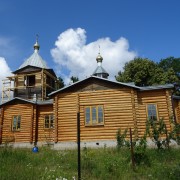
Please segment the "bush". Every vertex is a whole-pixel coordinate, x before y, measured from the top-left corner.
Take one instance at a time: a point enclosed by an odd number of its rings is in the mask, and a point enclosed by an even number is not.
[[[180,124],[177,123],[172,120],[171,119],[172,126],[172,130],[169,134],[170,139],[172,139],[176,141],[179,146],[180,144]]]
[[[158,120],[160,121],[151,120],[147,120],[146,125],[146,136],[149,135],[152,140],[155,144],[157,146],[158,150],[168,147],[169,141],[169,137],[165,139],[163,139],[161,138],[167,134],[166,124],[165,126],[165,124],[163,120],[163,119]]]
[[[127,144],[126,139],[125,139],[127,135],[127,131],[129,130],[125,129],[123,133],[121,133],[121,129],[119,128],[116,134],[117,144],[117,148],[119,149],[123,147]]]

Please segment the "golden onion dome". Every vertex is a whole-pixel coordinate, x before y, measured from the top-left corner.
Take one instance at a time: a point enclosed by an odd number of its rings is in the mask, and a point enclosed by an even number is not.
[[[103,58],[100,54],[99,52],[98,55],[96,58],[97,62],[102,62]]]
[[[34,50],[39,50],[40,47],[37,41],[36,42],[34,45]]]
[[[40,45],[38,43],[38,35],[36,35],[36,43],[34,45],[34,50],[39,50],[40,49]]]

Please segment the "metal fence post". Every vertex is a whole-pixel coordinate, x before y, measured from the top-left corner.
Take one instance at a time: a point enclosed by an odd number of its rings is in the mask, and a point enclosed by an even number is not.
[[[131,151],[131,157],[133,169],[134,169],[135,166],[134,153],[133,145],[132,140],[132,131],[130,127],[130,137]]]
[[[81,178],[81,163],[80,148],[80,114],[78,111],[77,116],[77,141],[78,155],[78,180],[82,179]]]

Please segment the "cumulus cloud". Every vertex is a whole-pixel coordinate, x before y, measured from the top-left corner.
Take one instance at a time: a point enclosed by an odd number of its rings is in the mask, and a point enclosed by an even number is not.
[[[11,75],[11,71],[5,59],[6,58],[0,57],[0,104],[1,102],[2,87],[2,80],[6,78],[6,77]]]
[[[57,68],[60,74],[65,80],[67,84],[71,76],[78,76],[80,80],[89,76],[93,73],[97,66],[96,58],[98,54],[99,50],[100,45],[100,52],[103,59],[102,65],[106,71],[110,74],[109,79],[114,80],[114,76],[117,75],[118,71],[122,70],[124,64],[132,59],[137,56],[137,53],[129,50],[129,43],[126,38],[122,37],[113,42],[109,37],[101,38],[93,42],[86,44],[86,31],[81,28],[75,29],[69,29],[60,34],[57,39],[55,43],[55,48],[51,49],[51,54],[55,63],[57,63]],[[66,71],[63,70],[66,69]]]
[[[11,71],[5,59],[6,58],[0,57],[0,72],[1,70],[0,77],[1,79],[11,75]]]

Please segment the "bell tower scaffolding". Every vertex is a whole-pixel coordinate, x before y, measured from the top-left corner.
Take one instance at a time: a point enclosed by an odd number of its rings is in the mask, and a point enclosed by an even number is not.
[[[2,80],[2,90],[1,103],[7,102],[9,99],[10,101],[10,99],[12,95],[11,91],[13,91],[14,87],[14,79],[11,77],[7,77],[6,79]]]

